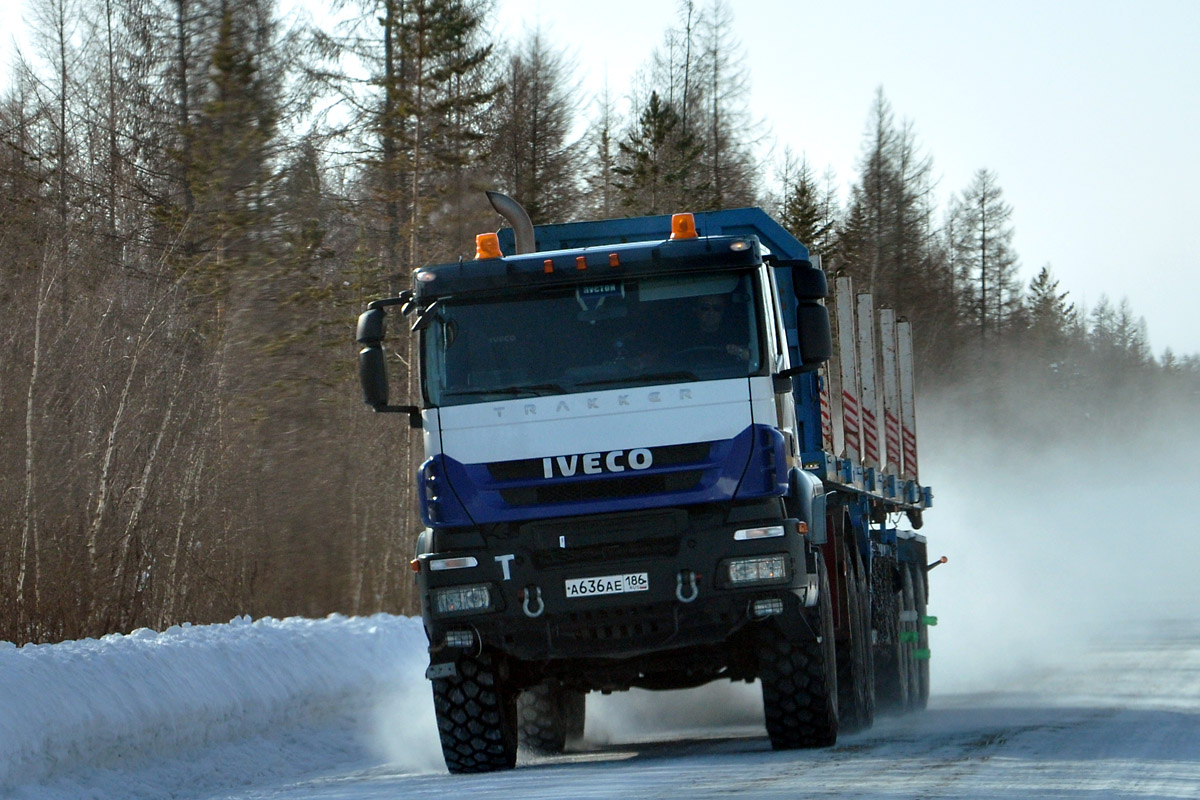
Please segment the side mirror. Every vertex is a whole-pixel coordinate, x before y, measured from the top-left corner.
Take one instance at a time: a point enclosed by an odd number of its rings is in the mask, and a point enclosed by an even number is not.
[[[821,301],[800,301],[797,310],[797,325],[800,353],[800,359],[805,371],[815,369],[830,359],[833,354],[832,332],[828,310]]]
[[[787,371],[788,375],[813,371],[832,357],[833,351],[832,334],[829,313],[823,302],[828,295],[828,284],[825,272],[806,260],[784,260],[776,263],[776,267],[789,269],[792,279],[792,289],[797,302],[796,311],[796,323],[799,345],[799,362]]]
[[[798,301],[809,301],[822,300],[828,296],[828,282],[824,272],[807,261],[794,261],[789,263],[792,267],[793,291]]]
[[[358,364],[360,381],[364,402],[378,412],[408,412],[410,428],[423,427],[419,408],[415,406],[388,406],[389,395],[385,355],[382,344],[385,333],[386,312],[380,307],[370,308],[359,317],[356,338],[359,344],[364,345],[359,354]]]

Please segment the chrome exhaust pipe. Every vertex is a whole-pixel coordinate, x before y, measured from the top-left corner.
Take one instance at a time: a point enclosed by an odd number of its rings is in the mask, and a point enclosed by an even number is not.
[[[527,212],[520,203],[505,194],[493,191],[485,191],[488,199],[494,209],[509,222],[514,232],[516,254],[523,254],[535,252],[536,248],[533,224]]]

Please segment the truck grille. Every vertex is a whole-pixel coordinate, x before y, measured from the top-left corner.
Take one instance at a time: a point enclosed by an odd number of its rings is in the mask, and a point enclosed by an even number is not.
[[[605,562],[675,556],[679,551],[681,541],[677,538],[658,538],[631,542],[614,542],[576,547],[548,549],[537,551],[533,554],[534,565],[539,569],[549,569],[567,567],[578,564],[592,565]]]

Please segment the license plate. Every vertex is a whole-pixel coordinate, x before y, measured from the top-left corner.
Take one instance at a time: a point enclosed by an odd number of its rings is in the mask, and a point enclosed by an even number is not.
[[[649,587],[647,572],[565,580],[566,597],[571,598],[648,591]]]

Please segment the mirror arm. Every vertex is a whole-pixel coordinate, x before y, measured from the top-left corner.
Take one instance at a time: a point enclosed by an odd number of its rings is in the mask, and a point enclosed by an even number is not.
[[[371,407],[377,413],[407,413],[409,416],[409,424],[410,428],[419,429],[423,427],[420,407],[410,405],[386,405],[382,404]]]

